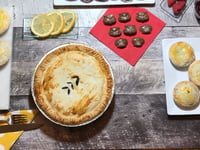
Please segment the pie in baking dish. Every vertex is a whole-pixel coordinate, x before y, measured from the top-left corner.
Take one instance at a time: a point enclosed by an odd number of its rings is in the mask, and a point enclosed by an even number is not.
[[[33,80],[33,89],[35,100],[37,105],[49,118],[57,123],[64,125],[77,125],[84,124],[93,120],[102,114],[110,103],[113,93],[113,77],[111,69],[109,65],[105,59],[100,53],[93,49],[89,47],[79,44],[67,44],[69,45],[64,45],[57,48],[52,51],[45,56],[38,65],[35,72]]]

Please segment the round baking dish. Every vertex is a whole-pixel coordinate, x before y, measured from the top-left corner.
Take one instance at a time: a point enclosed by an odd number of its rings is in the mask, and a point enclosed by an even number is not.
[[[34,102],[39,110],[46,118],[55,123],[62,126],[69,127],[77,127],[85,125],[90,123],[94,121],[101,116],[106,111],[110,104],[112,100],[114,93],[114,78],[112,70],[110,65],[103,55],[95,49],[86,45],[74,43],[70,43],[72,44],[65,44],[57,47],[51,50],[46,54],[44,55],[37,65],[35,69],[32,77],[31,90]],[[39,99],[36,93],[38,93],[38,89],[35,86],[35,82],[38,82],[38,79],[36,79],[36,73],[39,67],[40,69],[41,67],[41,65],[46,58],[53,53],[55,53],[55,51],[59,51],[60,49],[64,49],[70,47],[70,46],[73,47],[73,46],[77,47],[83,47],[92,51],[92,55],[94,51],[94,54],[95,54],[101,55],[102,61],[107,65],[105,65],[107,70],[109,70],[109,78],[110,78],[112,82],[110,88],[109,96],[106,101],[107,101],[105,106],[104,107],[101,111],[101,112],[91,118],[90,119],[83,122],[77,123],[66,123],[62,121],[57,120],[56,116],[55,118],[50,115],[49,114],[40,104],[41,103],[37,100]],[[96,57],[95,55],[93,57],[95,58]],[[107,84],[108,82],[106,78]],[[53,107],[55,106],[50,105]],[[44,83],[42,81],[40,82]],[[44,79],[40,79],[42,80]],[[47,62],[48,64],[48,61]]]

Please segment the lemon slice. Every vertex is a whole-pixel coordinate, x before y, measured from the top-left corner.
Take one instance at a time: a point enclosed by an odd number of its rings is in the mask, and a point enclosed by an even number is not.
[[[31,30],[33,33],[34,34],[40,37],[46,37],[50,35],[54,29],[54,23],[55,22],[51,21],[51,18],[43,14],[39,14],[35,16],[34,16],[31,22]]]
[[[65,25],[63,30],[62,33],[65,33],[71,30],[75,23],[76,19],[76,15],[73,11],[67,10],[63,10],[62,12],[61,10],[61,14],[65,17],[64,18]]]
[[[48,15],[55,24],[55,26],[53,32],[52,31],[51,35],[56,35],[61,33],[62,32],[65,25],[64,18],[62,14],[58,12],[54,11],[49,13],[48,12],[47,17]]]

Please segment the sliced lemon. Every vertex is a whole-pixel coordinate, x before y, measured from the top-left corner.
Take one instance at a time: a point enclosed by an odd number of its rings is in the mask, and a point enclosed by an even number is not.
[[[62,14],[58,12],[54,11],[49,13],[48,12],[47,17],[48,15],[55,24],[55,26],[53,32],[52,31],[51,35],[56,35],[61,33],[62,32],[65,25],[64,18]]]
[[[51,18],[46,15],[42,14],[37,14],[39,15],[34,16],[31,22],[31,30],[33,33],[34,34],[40,37],[46,37],[50,35],[54,29],[54,25],[55,27],[53,20],[52,22]]]
[[[71,30],[74,25],[76,20],[76,16],[75,12],[74,12],[70,10],[64,10],[60,12],[62,13],[61,14],[65,17],[64,18],[65,25],[63,30],[62,33],[65,33]]]

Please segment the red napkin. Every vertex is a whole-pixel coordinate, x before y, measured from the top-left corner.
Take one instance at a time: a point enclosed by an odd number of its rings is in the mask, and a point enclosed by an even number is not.
[[[99,20],[94,27],[90,30],[90,34],[91,34],[120,56],[132,65],[135,65],[136,63],[146,50],[156,37],[165,25],[165,22],[164,22],[155,16],[147,10],[143,8],[133,7],[117,7],[115,8],[109,8],[105,13]],[[129,25],[127,24],[135,25],[137,30],[137,34],[133,36],[127,36],[123,34],[123,31],[125,24]],[[117,21],[115,25],[109,26],[104,25],[103,20],[103,16],[110,14],[114,14]],[[149,17],[149,21],[142,23],[136,21],[136,13],[139,12],[144,12],[144,11],[148,13]],[[131,16],[131,21],[130,21],[126,23],[121,23],[118,21],[118,17],[119,13],[123,13],[124,12],[129,12]],[[117,38],[125,38],[128,40],[128,44],[126,48],[122,49],[117,48],[114,43]],[[111,27],[120,27],[122,34],[120,37],[112,37],[108,34]],[[142,47],[138,48],[139,47],[134,47],[132,43],[132,38],[134,37],[140,37],[144,39],[145,43]],[[152,26],[152,30],[151,34],[143,34],[139,31],[139,27],[144,24],[148,24]]]

